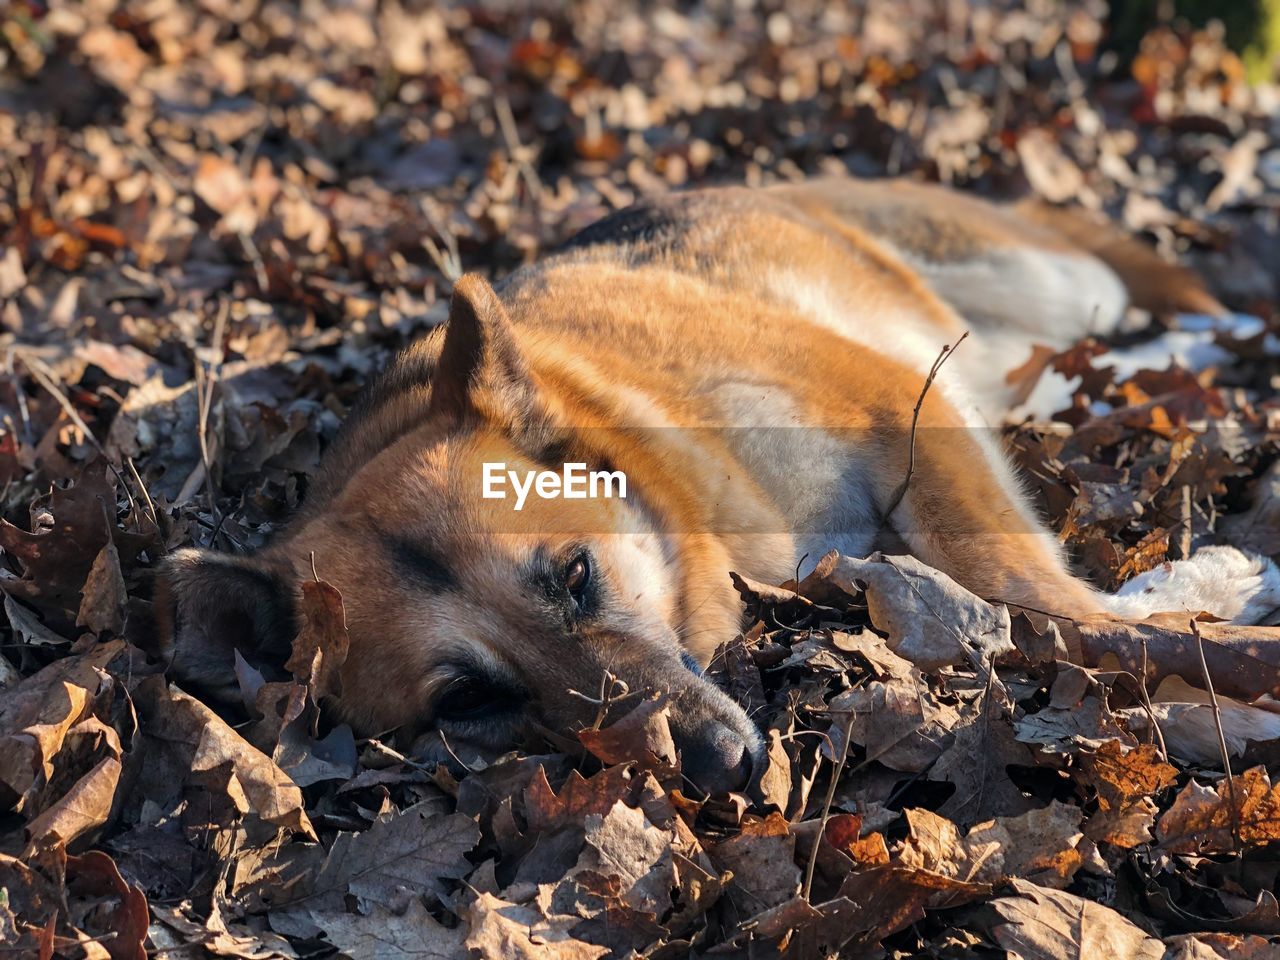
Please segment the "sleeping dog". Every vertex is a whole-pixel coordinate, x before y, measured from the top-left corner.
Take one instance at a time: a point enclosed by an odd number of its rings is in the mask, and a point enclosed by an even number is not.
[[[569,734],[595,718],[594,696],[606,671],[633,690],[664,689],[673,696],[672,727],[686,775],[708,792],[742,787],[750,778],[762,741],[747,715],[696,670],[741,629],[742,609],[728,572],[778,583],[831,548],[859,557],[879,548],[913,554],[981,596],[1073,617],[1191,608],[1245,621],[1278,604],[1280,578],[1270,563],[1224,547],[1203,551],[1109,598],[1074,576],[1011,470],[990,428],[1009,399],[1005,376],[1037,343],[1060,347],[1113,329],[1127,306],[1221,313],[1197,279],[1105,225],[1038,205],[997,206],[938,188],[900,181],[829,180],[759,189],[716,189],[679,194],[622,211],[589,228],[560,252],[492,286],[476,274],[456,282],[447,323],[407,348],[368,390],[328,452],[299,515],[265,550],[249,558],[187,549],[168,560],[156,608],[179,675],[217,691],[234,689],[233,654],[289,649],[297,584],[316,570],[342,593],[352,642],[336,713],[367,734],[399,729],[426,757],[485,757],[506,751],[533,724]],[[913,408],[940,349],[968,333],[919,410],[910,483]]]

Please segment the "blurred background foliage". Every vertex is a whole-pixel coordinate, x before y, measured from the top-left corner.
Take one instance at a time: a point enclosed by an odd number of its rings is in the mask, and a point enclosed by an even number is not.
[[[1280,0],[1113,0],[1110,6],[1110,45],[1127,64],[1137,55],[1143,36],[1154,27],[1163,24],[1175,24],[1179,19],[1195,27],[1207,27],[1216,22],[1221,24],[1227,45],[1241,56],[1250,82],[1259,82],[1273,78],[1280,58]]]

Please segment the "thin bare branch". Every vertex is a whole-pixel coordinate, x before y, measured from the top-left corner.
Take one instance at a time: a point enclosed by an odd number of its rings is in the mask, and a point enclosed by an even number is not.
[[[1190,620],[1190,629],[1195,637],[1207,693],[1209,697],[1218,736],[1230,807],[1232,843],[1237,856],[1241,855],[1241,845],[1238,819],[1240,810],[1235,790],[1227,744],[1221,718],[1221,712],[1204,652],[1203,638],[1195,618]]]
[[[882,526],[887,524],[908,490],[914,471],[916,459],[916,443],[919,419],[922,407],[930,388],[945,362],[968,336],[970,331],[965,331],[954,344],[944,345],[929,371],[913,410],[909,442],[909,458],[905,477],[895,492],[893,499],[884,514]]]

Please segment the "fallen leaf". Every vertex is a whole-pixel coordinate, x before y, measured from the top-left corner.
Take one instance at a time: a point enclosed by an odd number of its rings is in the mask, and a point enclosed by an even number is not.
[[[466,960],[471,954],[462,946],[466,931],[461,928],[447,929],[435,919],[417,899],[409,901],[404,911],[398,914],[375,903],[367,913],[343,912],[313,913],[312,918],[330,942],[342,952],[352,957],[376,957],[380,960]]]
[[[149,766],[154,777],[170,778],[175,774],[190,787],[224,793],[243,814],[251,811],[264,821],[314,838],[314,831],[304,809],[301,791],[270,758],[251,745],[208,707],[174,686],[166,687],[160,678],[152,678],[139,686],[135,697],[144,719],[143,736],[146,747],[143,756],[145,778]]]
[[[91,924],[85,931],[92,936],[110,942],[109,954],[112,960],[145,960],[147,953],[146,945],[149,917],[147,901],[141,890],[125,881],[112,859],[102,851],[89,851],[82,855],[67,857],[66,869],[68,898],[72,901],[72,916],[76,915],[75,901],[81,897],[92,898],[93,908],[89,917]]]
[[[293,643],[291,657],[285,665],[299,683],[309,686],[317,702],[328,695],[340,699],[342,691],[342,669],[348,657],[350,643],[341,593],[324,580],[306,580],[301,583],[301,601],[299,607],[302,627]]]
[[[1002,818],[974,826],[963,836],[955,824],[925,810],[905,810],[910,834],[894,861],[904,866],[931,872],[968,883],[996,884],[1008,878],[1019,877],[1044,886],[1059,888],[1066,886],[1084,861],[1078,846],[1083,838],[1079,828],[1084,815],[1079,808],[1055,801],[1043,808],[1014,817]]]
[[[866,585],[867,602],[872,623],[887,635],[888,648],[925,671],[953,665],[982,664],[1012,649],[1009,612],[1006,606],[990,604],[970,593],[946,575],[928,567],[913,557],[876,554],[865,560],[842,557],[830,577],[836,585],[853,593],[859,583]]]
[[[1242,845],[1257,845],[1280,841],[1280,786],[1273,787],[1265,768],[1254,767],[1228,780],[1224,778],[1212,789],[1191,780],[1177,795],[1172,805],[1157,821],[1157,834],[1160,848],[1172,853],[1201,854],[1232,852]]]
[[[991,935],[999,945],[1021,960],[1091,960],[1100,956],[1120,960],[1161,960],[1164,956],[1164,945],[1113,909],[1063,891],[1046,889],[1016,878],[1011,883],[1016,895],[997,898],[990,904],[1002,922],[991,926]]]
[[[128,598],[125,583],[121,572],[119,556],[114,543],[109,541],[99,552],[91,567],[82,592],[82,599],[76,619],[77,626],[83,626],[95,634],[106,632],[118,634],[123,630]]]
[[[619,763],[634,761],[658,770],[677,769],[677,753],[668,722],[670,708],[667,696],[656,696],[644,700],[612,724],[602,729],[585,729],[578,732],[578,738],[591,753],[605,763]]]
[[[426,895],[443,897],[448,881],[461,878],[471,869],[464,857],[479,841],[479,831],[473,820],[461,814],[440,815],[426,804],[374,822],[369,829],[359,833],[339,833],[315,875],[300,877],[291,889],[285,890],[271,914],[273,927],[279,931],[305,937],[321,927],[317,917],[343,912],[347,895],[398,913],[406,909],[409,900]]]
[[[609,954],[609,948],[569,938],[567,927],[576,922],[576,918],[545,918],[535,907],[509,902],[487,893],[481,893],[466,911],[463,918],[469,928],[464,945],[477,956],[510,958],[514,960],[596,960]]]
[[[795,841],[781,815],[773,813],[758,824],[713,846],[708,852],[717,869],[733,873],[733,879],[728,888],[728,894],[738,907],[749,915],[786,903],[794,897],[800,889],[801,873],[794,860]]]

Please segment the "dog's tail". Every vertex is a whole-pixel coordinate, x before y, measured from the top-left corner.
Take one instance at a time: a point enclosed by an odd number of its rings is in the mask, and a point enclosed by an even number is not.
[[[1125,233],[1110,221],[1082,209],[1053,206],[1034,197],[1017,202],[1013,208],[1019,217],[1049,230],[1105,263],[1122,281],[1134,306],[1153,312],[1181,312],[1223,316],[1229,312],[1208,290],[1199,276],[1190,269],[1167,262],[1143,242]]]

